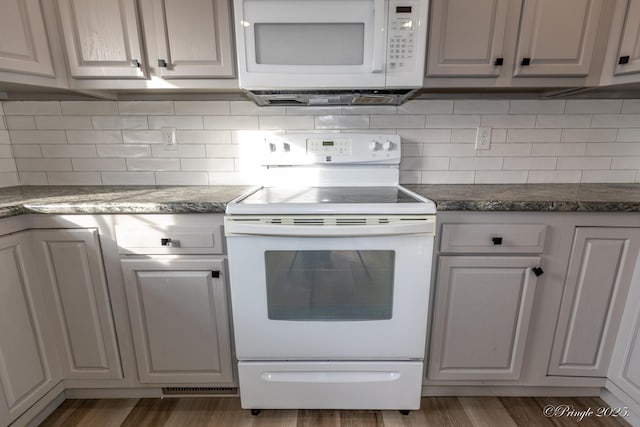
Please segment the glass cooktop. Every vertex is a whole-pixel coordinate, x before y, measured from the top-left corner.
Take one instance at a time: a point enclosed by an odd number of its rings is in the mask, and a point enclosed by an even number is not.
[[[364,203],[369,204],[423,203],[423,201],[413,197],[397,187],[319,187],[297,188],[265,187],[239,202],[243,204],[320,204],[324,203],[339,204],[345,203],[356,204]]]

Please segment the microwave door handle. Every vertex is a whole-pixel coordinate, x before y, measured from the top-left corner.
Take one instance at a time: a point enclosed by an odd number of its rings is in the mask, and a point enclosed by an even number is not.
[[[386,0],[374,0],[374,32],[373,47],[372,70],[373,73],[379,73],[383,72],[383,58],[385,47],[385,42],[386,34],[384,33],[385,19],[385,8]]]

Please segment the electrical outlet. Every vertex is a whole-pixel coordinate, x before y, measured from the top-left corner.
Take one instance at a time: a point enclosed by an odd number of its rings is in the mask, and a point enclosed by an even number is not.
[[[477,150],[486,150],[490,149],[491,138],[492,128],[488,127],[478,127],[476,135],[475,148]]]
[[[161,130],[162,139],[165,150],[178,150],[178,146],[176,134],[176,128],[170,127],[162,127]]]

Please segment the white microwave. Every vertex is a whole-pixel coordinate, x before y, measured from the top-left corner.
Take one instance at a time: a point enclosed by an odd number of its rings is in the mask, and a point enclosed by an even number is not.
[[[234,0],[235,26],[240,87],[249,90],[281,90],[418,88],[423,85],[427,29],[428,0]]]

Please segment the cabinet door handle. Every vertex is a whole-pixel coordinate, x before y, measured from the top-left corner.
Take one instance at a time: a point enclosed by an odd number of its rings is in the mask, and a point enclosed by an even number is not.
[[[498,58],[496,58],[494,62],[494,66],[502,66],[504,61],[504,58],[500,57]]]
[[[627,64],[629,63],[630,57],[631,56],[620,56],[619,59],[618,64],[622,65]]]
[[[523,66],[529,66],[531,61],[531,58],[526,57],[524,58],[523,58],[520,65]]]
[[[167,64],[166,60],[162,59],[158,59],[158,67],[165,68],[167,68],[168,64]]]
[[[213,270],[212,273],[212,277],[215,278],[219,278],[220,276],[220,271],[218,270]]]
[[[135,59],[132,59],[130,62],[130,66],[133,68],[140,68],[141,65],[139,61]]]
[[[532,267],[531,271],[538,277],[544,274],[544,270],[540,267]]]
[[[503,241],[503,238],[501,237],[493,237],[491,238],[493,245],[497,246],[502,245]]]

